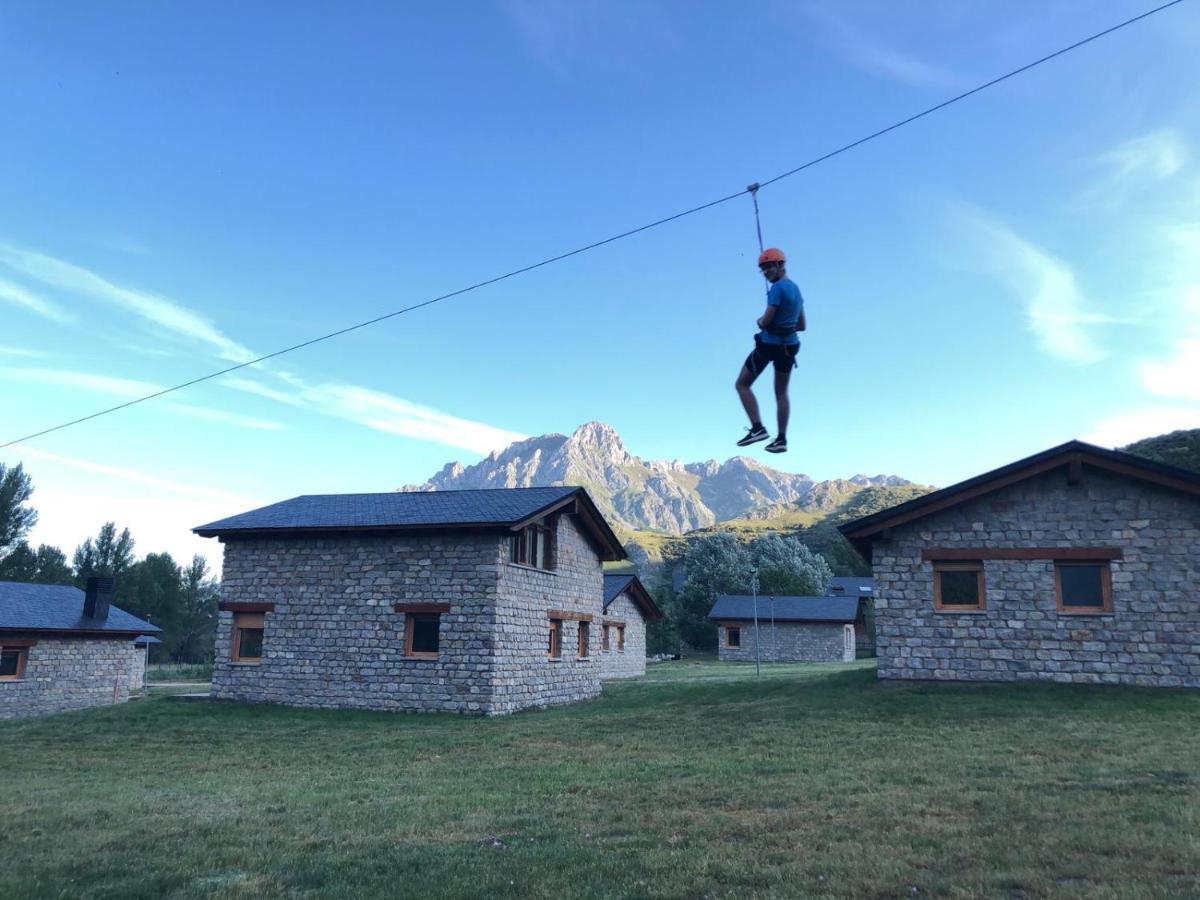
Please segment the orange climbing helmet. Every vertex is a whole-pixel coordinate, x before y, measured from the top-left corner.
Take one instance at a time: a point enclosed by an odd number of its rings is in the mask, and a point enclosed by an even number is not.
[[[758,265],[761,266],[767,263],[772,263],[786,264],[786,255],[779,248],[769,248],[762,252],[758,259]]]

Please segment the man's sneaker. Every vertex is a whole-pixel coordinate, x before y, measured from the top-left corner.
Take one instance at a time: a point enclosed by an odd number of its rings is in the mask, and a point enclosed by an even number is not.
[[[781,436],[773,440],[764,448],[767,452],[776,453],[780,453],[787,452],[787,442],[786,437]]]
[[[770,436],[765,427],[760,426],[756,428],[752,427],[748,429],[746,435],[737,441],[737,445],[744,447],[760,441],[767,440]]]

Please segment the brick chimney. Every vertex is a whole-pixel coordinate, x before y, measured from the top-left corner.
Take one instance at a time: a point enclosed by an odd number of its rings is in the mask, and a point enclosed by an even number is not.
[[[107,619],[114,592],[114,579],[110,577],[103,577],[91,576],[87,579],[83,612],[84,616],[95,621],[102,622]]]

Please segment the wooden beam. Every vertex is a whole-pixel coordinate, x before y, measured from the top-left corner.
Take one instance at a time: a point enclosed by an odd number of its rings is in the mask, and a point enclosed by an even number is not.
[[[595,617],[591,614],[586,614],[575,612],[559,610],[548,610],[548,618],[555,619],[580,621],[583,622],[591,622]]]
[[[262,613],[273,612],[275,608],[275,603],[251,602],[244,602],[222,601],[219,606],[220,611],[225,611],[239,613]]]
[[[1081,484],[1083,480],[1083,465],[1081,456],[1077,454],[1071,456],[1068,462],[1067,473],[1067,480],[1068,484],[1073,486]]]
[[[394,611],[398,613],[413,614],[435,614],[448,613],[451,608],[451,604],[447,603],[396,603],[393,607]]]
[[[928,549],[922,551],[921,557],[923,562],[949,561],[1000,560],[1116,560],[1123,559],[1123,552],[1122,548],[1106,547],[1086,547],[1058,548],[962,548]]]

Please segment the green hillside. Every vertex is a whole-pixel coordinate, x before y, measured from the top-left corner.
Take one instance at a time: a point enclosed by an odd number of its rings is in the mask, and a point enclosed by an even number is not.
[[[1159,462],[1198,472],[1200,472],[1200,429],[1177,431],[1136,442],[1120,449],[1126,452]]]

